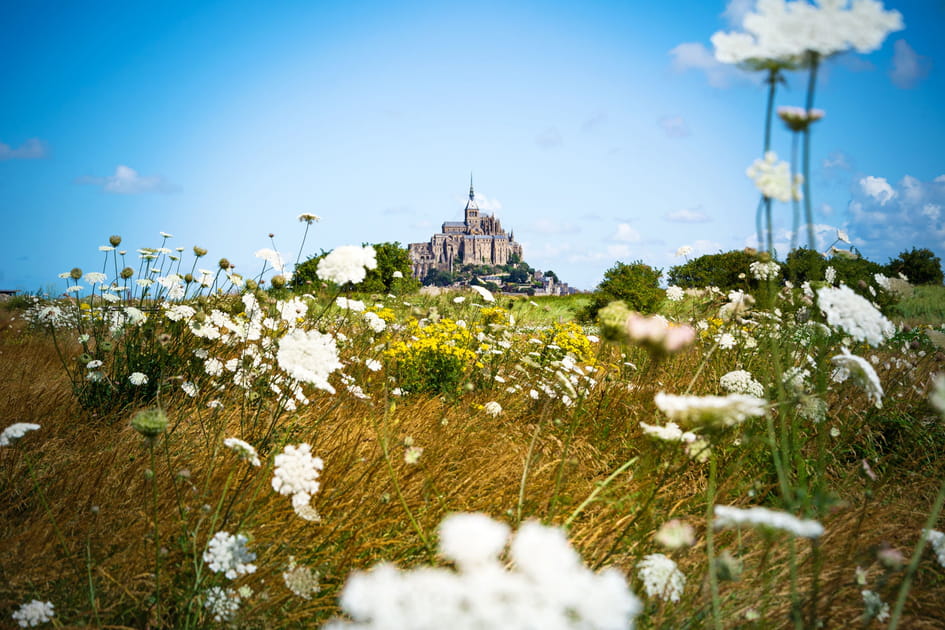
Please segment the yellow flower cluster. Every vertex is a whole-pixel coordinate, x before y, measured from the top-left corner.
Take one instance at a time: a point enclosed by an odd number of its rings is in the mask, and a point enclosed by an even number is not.
[[[422,326],[415,319],[408,323],[406,340],[396,341],[384,352],[390,370],[397,378],[399,387],[408,392],[448,393],[457,390],[466,374],[477,364],[477,353],[472,349],[476,344],[473,333],[469,328],[459,325],[452,319],[444,318]]]
[[[485,307],[480,310],[483,325],[490,326],[504,325],[509,323],[509,311],[500,307]]]
[[[388,324],[392,323],[396,320],[396,316],[393,310],[388,307],[371,306],[366,309],[367,312],[372,312],[374,313]]]
[[[705,320],[707,326],[703,329],[700,325],[699,332],[699,337],[702,339],[710,339],[715,337],[726,323],[723,319],[716,317],[710,317]]]
[[[559,323],[554,324],[542,333],[541,340],[549,347],[557,347],[561,351],[555,353],[554,359],[559,359],[568,353],[579,363],[594,364],[594,353],[592,344],[579,325],[573,322]]]

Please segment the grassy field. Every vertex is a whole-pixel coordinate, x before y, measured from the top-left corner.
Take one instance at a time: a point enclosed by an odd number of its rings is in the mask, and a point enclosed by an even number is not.
[[[449,514],[480,511],[515,531],[530,520],[561,528],[585,568],[615,570],[640,601],[639,628],[885,627],[891,618],[902,628],[945,628],[945,570],[928,550],[914,555],[923,527],[940,528],[945,436],[942,417],[928,402],[932,374],[945,370],[945,356],[922,331],[941,324],[941,292],[921,289],[899,308],[906,321],[926,326],[872,348],[837,325],[806,324],[825,319],[798,295],[767,296],[779,313],[746,304],[736,313],[725,295],[665,306],[675,323],[658,331],[692,328],[692,341],[673,352],[656,336],[636,337],[626,328],[583,329],[572,320],[588,297],[483,300],[477,293],[371,298],[340,309],[327,294],[292,302],[288,296],[194,301],[195,313],[153,312],[144,323],[119,325],[79,305],[59,304],[63,316],[78,312],[80,329],[21,308],[3,312],[0,333],[0,403],[6,423],[36,423],[39,427],[0,449],[1,625],[26,601],[53,602],[56,623],[66,627],[269,628],[312,627],[357,611],[339,607],[339,595],[352,574],[386,561],[404,569],[431,565],[466,580],[438,550],[440,522]],[[673,411],[657,403],[660,394],[731,397],[722,377],[736,370],[748,371],[764,408],[737,420],[710,412],[677,420],[690,437],[658,440],[645,425],[668,427]],[[777,528],[712,528],[714,505],[767,508],[822,524],[823,535],[800,538]],[[322,384],[292,377],[288,339],[316,329],[338,344],[339,363]],[[302,444],[324,461],[317,490],[293,509],[293,495],[273,491],[285,447]],[[242,534],[256,570],[215,571],[206,553],[216,533]],[[831,380],[842,346],[865,358],[882,384],[881,407],[856,379]],[[159,404],[169,423],[149,439],[130,425],[134,413]],[[671,561],[685,583],[677,588],[638,568],[656,553]],[[222,442],[235,436],[256,447],[261,463],[255,467]],[[664,524],[673,521],[692,536],[667,546]],[[371,601],[398,597],[393,581]],[[148,377],[143,385],[128,384],[133,371]],[[862,592],[873,592],[881,604],[868,605]]]

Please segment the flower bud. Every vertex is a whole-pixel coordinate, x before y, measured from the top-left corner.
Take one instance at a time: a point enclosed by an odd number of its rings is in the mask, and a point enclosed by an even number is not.
[[[130,267],[126,267],[121,270],[120,275],[121,279],[127,279],[131,278],[134,274],[134,269]]]
[[[277,289],[284,288],[286,284],[285,276],[279,275],[275,275],[270,280],[272,287]]]
[[[194,246],[193,249],[195,256],[199,258],[207,254],[208,250],[204,248],[198,246]]]
[[[77,280],[81,279],[83,274],[81,268],[76,267],[70,270],[69,274],[72,279]]]
[[[161,408],[152,408],[137,412],[133,417],[131,421],[131,427],[144,436],[152,439],[160,435],[166,430],[169,421]]]
[[[110,244],[114,247],[116,247],[120,244],[122,240],[121,236],[117,235],[113,235],[108,238]]]
[[[218,263],[220,268],[221,269],[225,271],[229,269],[230,267],[230,262],[225,258],[221,258]]]

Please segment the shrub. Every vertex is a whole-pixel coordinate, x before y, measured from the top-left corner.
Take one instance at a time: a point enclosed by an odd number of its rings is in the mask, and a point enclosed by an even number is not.
[[[890,260],[885,267],[885,275],[895,276],[901,273],[913,284],[923,284],[942,285],[945,280],[941,265],[941,259],[930,250],[925,248],[919,249],[913,248],[909,251],[900,252],[897,258]]]
[[[664,292],[659,286],[659,280],[662,275],[662,270],[655,269],[639,261],[628,264],[618,262],[605,272],[603,281],[598,285],[590,303],[580,312],[580,318],[586,320],[594,320],[599,310],[615,300],[622,300],[629,308],[644,313],[652,313],[664,298]]]
[[[403,391],[409,393],[458,394],[463,380],[474,366],[476,359],[475,346],[476,342],[469,328],[457,325],[453,320],[445,318],[423,325],[415,320],[410,321],[407,340],[394,343],[384,354],[389,361],[388,368]]]
[[[371,245],[375,250],[377,265],[376,269],[368,269],[364,280],[353,287],[355,291],[369,293],[402,293],[414,290],[420,286],[420,282],[412,277],[411,263],[408,250],[402,247],[399,242],[386,242]],[[317,274],[317,265],[329,252],[323,251],[316,256],[310,258],[296,268],[292,281],[293,288],[304,289],[313,285],[318,286],[322,281]]]
[[[728,252],[704,255],[670,269],[668,277],[670,284],[684,288],[702,288],[713,286],[725,291],[737,288],[744,288],[750,277],[749,265],[757,259],[752,252],[745,250],[734,250]]]

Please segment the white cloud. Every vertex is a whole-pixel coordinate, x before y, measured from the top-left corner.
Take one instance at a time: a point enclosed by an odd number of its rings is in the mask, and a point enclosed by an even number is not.
[[[933,179],[933,182],[941,184],[945,184],[945,174],[943,174],[938,176]]]
[[[0,142],[0,161],[16,159],[38,159],[48,157],[48,148],[45,142],[37,138],[30,138],[25,141],[19,147],[14,148],[4,143]]]
[[[731,28],[738,30],[742,29],[744,17],[753,9],[756,0],[729,0],[722,15],[729,24]]]
[[[669,221],[684,223],[699,223],[711,221],[711,218],[699,209],[681,209],[676,211],[665,213],[664,218]]]
[[[628,223],[619,223],[616,231],[611,240],[626,242],[637,242],[641,241],[641,234]]]
[[[884,205],[896,196],[896,193],[885,178],[881,177],[868,176],[860,180],[860,186],[865,193],[880,203],[880,205]]]
[[[557,128],[552,126],[547,128],[536,136],[535,141],[541,149],[546,150],[555,148],[563,144],[562,138]]]
[[[659,119],[659,124],[662,128],[668,137],[675,138],[679,138],[689,136],[690,132],[686,120],[681,116],[666,116]]]
[[[835,151],[823,160],[823,168],[828,169],[838,169],[849,170],[851,166],[849,158],[846,154],[841,151]]]
[[[669,52],[673,59],[673,69],[678,72],[683,72],[691,69],[704,72],[710,85],[719,88],[727,87],[737,80],[746,76],[730,64],[724,64],[716,60],[713,53],[702,43],[694,42],[686,42],[678,45]]]
[[[723,247],[721,243],[704,239],[700,239],[693,242],[691,246],[693,251],[690,255],[690,258],[708,254],[718,253],[719,251],[723,251]]]
[[[895,41],[892,65],[889,75],[894,85],[902,89],[910,89],[916,87],[919,81],[929,74],[931,67],[931,61],[926,57],[919,55],[904,39]]]
[[[167,192],[170,188],[160,176],[142,176],[135,170],[127,166],[119,165],[116,169],[114,175],[103,177],[94,177],[88,176],[79,178],[77,183],[101,186],[104,192],[114,194],[138,194],[148,192]]]
[[[498,199],[490,198],[478,193],[475,193],[475,201],[481,211],[490,212],[495,212],[502,209],[502,204]]]
[[[938,222],[941,215],[942,207],[940,204],[929,203],[924,205],[922,210],[922,214],[927,217],[934,222]]]

